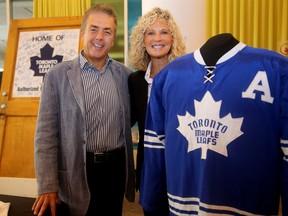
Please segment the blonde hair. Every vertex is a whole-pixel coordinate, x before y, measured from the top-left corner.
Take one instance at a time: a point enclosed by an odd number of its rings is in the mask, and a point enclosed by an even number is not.
[[[186,53],[186,49],[180,32],[173,17],[172,16],[169,11],[156,7],[138,19],[137,23],[132,29],[131,34],[129,38],[130,43],[128,64],[132,67],[137,70],[146,70],[150,61],[150,56],[147,52],[144,45],[144,36],[146,31],[155,21],[160,20],[167,22],[170,31],[172,36],[172,44],[171,49],[168,54],[168,60],[169,62],[176,58],[181,56]]]

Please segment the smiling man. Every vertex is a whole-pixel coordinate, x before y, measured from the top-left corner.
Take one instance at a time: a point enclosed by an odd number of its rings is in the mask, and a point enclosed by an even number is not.
[[[81,32],[84,48],[76,59],[60,63],[54,66],[46,75],[41,97],[35,137],[35,164],[38,187],[38,196],[32,208],[33,213],[40,216],[44,214],[46,208],[51,209],[52,216],[56,215],[56,207],[61,203],[67,204],[69,215],[81,216],[98,215],[106,215],[121,216],[124,194],[129,201],[134,201],[135,195],[134,182],[133,151],[131,137],[129,98],[127,81],[130,70],[121,63],[110,58],[108,54],[115,41],[117,26],[117,16],[112,8],[102,5],[95,5],[90,8],[83,17]]]

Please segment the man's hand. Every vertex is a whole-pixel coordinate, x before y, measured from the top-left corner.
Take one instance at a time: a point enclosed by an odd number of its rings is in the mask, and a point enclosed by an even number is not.
[[[56,204],[60,204],[61,202],[57,192],[51,192],[53,193],[48,193],[39,195],[36,199],[32,207],[33,214],[38,216],[42,216],[44,213],[47,206],[49,206],[51,210],[51,216],[56,216]]]

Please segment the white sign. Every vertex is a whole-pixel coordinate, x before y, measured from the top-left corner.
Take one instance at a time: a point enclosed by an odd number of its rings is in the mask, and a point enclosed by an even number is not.
[[[44,77],[47,71],[57,63],[70,60],[74,58],[78,55],[80,30],[78,29],[68,29],[66,30],[33,31],[29,32],[20,32],[19,36],[19,40],[15,70],[15,74],[13,88],[13,97],[40,97]]]

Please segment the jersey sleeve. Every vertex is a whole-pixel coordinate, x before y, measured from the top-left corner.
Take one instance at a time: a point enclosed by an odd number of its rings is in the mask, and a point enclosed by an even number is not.
[[[281,141],[281,147],[284,155],[283,160],[283,166],[282,187],[282,194],[281,198],[282,204],[282,214],[284,215],[288,215],[288,61],[286,58],[285,61],[284,65],[280,67],[283,69],[281,79],[281,127],[282,129],[280,143]]]
[[[144,161],[141,178],[140,194],[140,198],[139,200],[144,210],[151,212],[157,212],[162,211],[168,209],[168,203],[166,186],[165,163],[165,110],[162,103],[161,86],[157,80],[158,79],[154,79],[152,87],[150,100],[147,108],[146,121],[145,133],[144,142]]]

